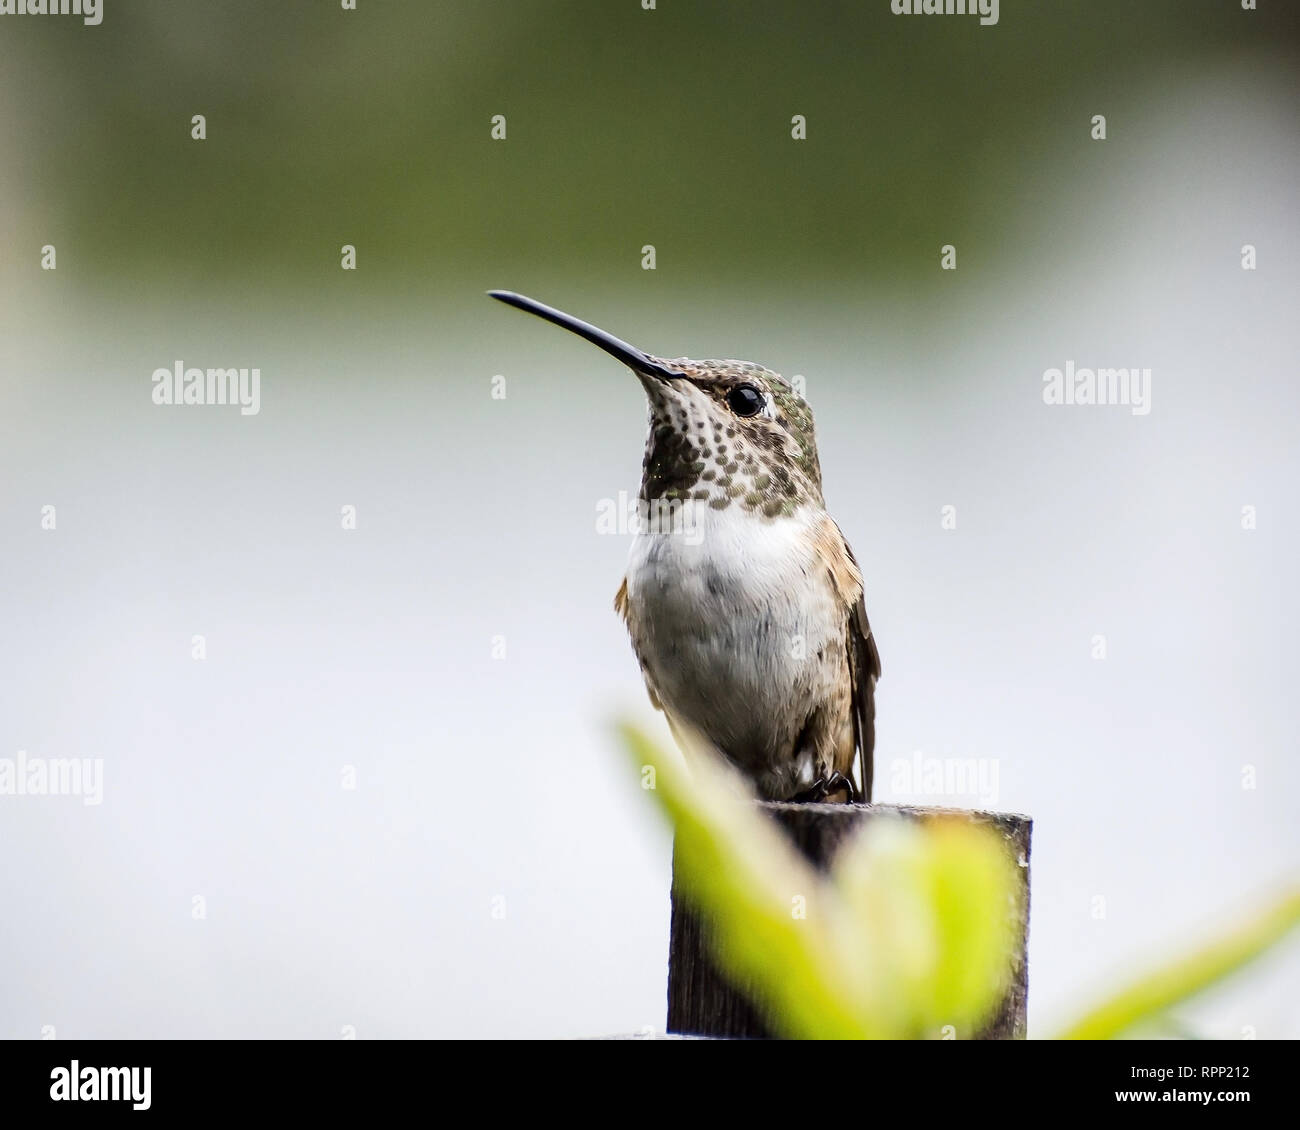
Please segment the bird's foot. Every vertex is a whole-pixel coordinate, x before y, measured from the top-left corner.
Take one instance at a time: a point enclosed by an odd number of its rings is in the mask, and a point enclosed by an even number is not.
[[[857,803],[858,797],[857,789],[851,779],[836,771],[819,779],[809,788],[791,798],[791,803],[822,803],[829,794],[842,790],[847,791],[847,803]]]

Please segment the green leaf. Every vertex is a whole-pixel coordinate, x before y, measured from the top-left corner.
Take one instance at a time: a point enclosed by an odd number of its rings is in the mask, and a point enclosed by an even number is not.
[[[1240,928],[1145,976],[1090,1011],[1059,1035],[1064,1039],[1110,1039],[1141,1023],[1159,1020],[1166,1010],[1208,988],[1245,966],[1278,942],[1300,922],[1300,890],[1292,890],[1252,917]]]

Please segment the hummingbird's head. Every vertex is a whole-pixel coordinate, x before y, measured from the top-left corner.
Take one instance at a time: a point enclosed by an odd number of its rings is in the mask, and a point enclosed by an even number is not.
[[[821,480],[811,408],[782,376],[750,361],[665,359],[645,353],[591,325],[531,299],[510,292],[492,291],[491,296],[544,318],[582,336],[627,364],[640,379],[650,406],[650,426],[643,466],[642,500],[689,501],[718,510],[734,507],[768,519],[788,515],[806,501],[822,506]]]
[[[650,428],[643,467],[642,495],[646,498],[693,499],[720,510],[733,506],[773,519],[790,513],[802,502],[822,503],[821,481],[811,408],[782,376],[758,364],[735,360],[654,359],[682,374],[671,378],[637,371],[650,405]]]

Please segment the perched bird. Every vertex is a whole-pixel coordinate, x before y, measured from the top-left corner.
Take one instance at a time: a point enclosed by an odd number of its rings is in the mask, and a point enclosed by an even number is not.
[[[650,413],[639,501],[641,518],[615,604],[627,627],[651,700],[665,714],[680,745],[704,741],[745,774],[764,799],[805,801],[870,799],[879,654],[866,616],[861,572],[844,537],[825,509],[811,408],[782,376],[758,364],[733,360],[664,359],[650,355],[566,313],[512,292],[490,291],[491,296],[577,333],[632,368],[647,395]],[[858,783],[851,781],[856,752],[861,769]]]

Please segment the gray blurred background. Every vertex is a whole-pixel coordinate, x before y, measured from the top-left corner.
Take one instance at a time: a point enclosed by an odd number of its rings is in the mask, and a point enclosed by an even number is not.
[[[598,507],[637,487],[646,411],[632,375],[579,340],[482,297],[492,285],[535,294],[659,354],[749,358],[804,379],[817,417],[828,504],[858,553],[882,657],[876,799],[991,806],[1035,816],[1030,1031],[1042,1036],[1105,988],[1233,921],[1297,868],[1297,454],[1298,10],[1275,3],[1003,2],[996,27],[965,17],[893,17],[888,2],[553,2],[175,3],[108,0],[98,28],[68,17],[0,17],[0,758],[102,758],[103,804],[66,796],[0,796],[0,1036],[579,1036],[663,1028],[670,841],[609,726],[627,712],[665,738],[611,605],[631,538],[597,533]],[[1300,1036],[1300,965],[1293,946],[1184,1013],[1188,1031],[1206,1035]],[[151,373],[184,364],[261,368],[261,411],[153,405]],[[1152,410],[1043,404],[1041,374],[1066,363],[1152,369]],[[898,785],[917,758],[982,760],[996,795],[917,795]]]

